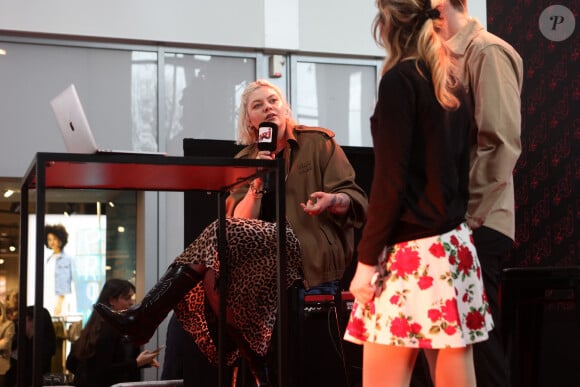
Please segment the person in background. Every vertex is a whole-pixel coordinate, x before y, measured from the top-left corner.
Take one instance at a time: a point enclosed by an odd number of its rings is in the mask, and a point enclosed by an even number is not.
[[[133,382],[141,380],[140,368],[149,367],[160,367],[157,358],[159,351],[142,350],[121,335],[108,324],[106,324],[98,313],[92,312],[78,340],[73,344],[66,362],[67,369],[74,373],[74,385],[81,387],[103,387],[124,382]],[[98,302],[102,303],[117,311],[129,309],[134,303],[135,287],[130,281],[119,279],[108,279],[104,285],[98,298]]]
[[[475,128],[466,95],[454,73],[453,61],[438,33],[444,26],[440,10],[442,0],[377,0],[378,13],[374,20],[373,27],[376,42],[385,48],[388,55],[384,62],[375,111],[371,119],[375,165],[370,197],[369,214],[358,247],[358,263],[350,288],[355,300],[344,339],[363,345],[363,387],[409,385],[414,364],[420,350],[426,354],[433,380],[436,386],[476,386],[471,345],[486,340],[493,325],[480,275],[480,267],[471,232],[465,219],[468,200],[469,152]]]
[[[45,225],[45,243],[46,247],[52,250],[52,254],[47,258],[45,270],[46,271],[45,288],[45,293],[47,297],[55,296],[54,303],[52,299],[47,299],[46,305],[54,305],[53,315],[59,316],[64,312],[68,312],[68,310],[63,310],[63,307],[67,308],[66,303],[66,297],[71,295],[73,291],[73,277],[72,258],[64,252],[64,248],[68,242],[68,233],[66,229],[62,224],[56,225]]]
[[[17,350],[18,308],[19,303],[18,298],[19,294],[17,290],[11,289],[6,292],[5,299],[6,316],[8,320],[12,321],[15,331],[11,347],[10,366],[5,376],[5,386],[14,386],[16,383],[16,366]]]
[[[467,210],[467,222],[472,229],[476,248],[482,267],[482,275],[492,315],[496,326],[489,339],[474,346],[474,359],[477,382],[481,387],[510,386],[510,375],[502,338],[502,321],[499,298],[502,264],[515,239],[515,215],[513,171],[521,152],[521,93],[523,82],[523,60],[513,47],[503,40],[485,30],[478,20],[468,15],[467,0],[446,0],[442,11],[448,25],[446,32],[447,44],[460,65],[460,76],[465,88],[471,95],[477,130],[477,139],[471,151],[470,198]]]
[[[19,361],[24,361],[25,377],[26,386],[32,385],[33,369],[33,354],[34,332],[34,306],[30,305],[25,308],[25,338],[23,354],[24,359],[17,359],[10,368],[7,378],[11,381],[10,386],[15,385],[17,380],[17,367]],[[52,317],[50,313],[46,308],[42,308],[42,312],[40,318],[43,333],[42,336],[44,345],[41,347],[42,353],[36,358],[40,363],[40,368],[43,375],[50,372],[52,358],[56,352],[56,334],[52,322]],[[23,344],[17,343],[17,347]]]
[[[0,302],[0,387],[6,387],[6,375],[11,366],[12,345],[15,334],[15,323],[7,317],[4,304]]]
[[[238,123],[239,143],[247,145],[236,158],[271,160],[282,157],[285,161],[286,191],[286,230],[287,286],[299,280],[307,290],[316,287],[337,286],[352,255],[354,246],[354,227],[360,227],[365,220],[367,203],[366,193],[355,183],[355,173],[343,150],[333,139],[334,133],[327,129],[298,125],[293,119],[289,105],[279,88],[265,80],[258,80],[249,84],[242,93]],[[267,353],[276,319],[277,300],[276,283],[277,253],[275,192],[260,177],[233,191],[227,200],[228,265],[230,271],[226,318],[229,334],[249,366],[255,382],[259,386],[266,386],[270,383],[264,357]],[[217,364],[217,352],[208,327],[206,312],[215,318],[218,311],[219,297],[215,285],[220,272],[217,258],[217,223],[213,222],[174,261],[155,287],[145,296],[141,305],[123,313],[114,313],[99,303],[95,307],[112,325],[138,342],[146,342],[171,309],[176,306],[175,311],[185,330],[192,334],[199,348],[213,364]],[[274,150],[258,150],[258,128],[264,121],[277,126],[277,136],[271,135]],[[228,355],[228,364],[232,364],[238,355],[234,351]]]
[[[19,293],[16,289],[11,289],[6,292],[4,304],[6,310],[7,318],[12,321],[16,324],[18,317],[18,301]]]

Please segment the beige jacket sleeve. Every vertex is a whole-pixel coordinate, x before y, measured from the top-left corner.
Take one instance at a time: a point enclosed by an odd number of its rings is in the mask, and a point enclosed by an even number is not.
[[[467,64],[470,69],[478,69],[470,74],[470,86],[475,108],[474,114],[478,130],[477,143],[472,152],[471,158],[470,195],[467,217],[470,224],[480,226],[486,223],[491,212],[496,211],[513,211],[513,171],[521,151],[521,92],[523,76],[522,58],[511,48],[495,44],[487,45],[478,55],[471,57],[472,63]],[[509,235],[512,231],[502,230]],[[491,225],[495,229],[499,228]]]

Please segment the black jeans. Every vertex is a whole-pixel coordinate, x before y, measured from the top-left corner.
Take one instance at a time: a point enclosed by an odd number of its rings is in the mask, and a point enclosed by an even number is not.
[[[478,387],[510,387],[510,372],[507,359],[502,332],[502,320],[499,296],[499,291],[501,280],[501,273],[505,257],[513,245],[513,241],[505,235],[488,227],[483,226],[473,231],[473,234],[476,248],[482,269],[483,281],[495,326],[491,332],[488,340],[474,345],[473,352],[476,377]]]

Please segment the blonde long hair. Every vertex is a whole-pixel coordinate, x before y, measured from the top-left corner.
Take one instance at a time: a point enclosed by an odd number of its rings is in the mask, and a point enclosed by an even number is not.
[[[441,106],[448,110],[454,110],[458,108],[460,103],[451,90],[457,86],[458,81],[454,74],[454,63],[443,40],[439,34],[446,27],[441,17],[441,0],[377,0],[378,12],[372,24],[373,36],[378,45],[386,49],[387,55],[383,64],[382,73],[385,73],[402,60],[415,59],[418,71],[425,78],[419,67],[418,59],[425,62],[431,74],[436,97]]]
[[[271,89],[275,92],[287,109],[287,114],[288,118],[286,124],[288,129],[295,124],[290,106],[289,105],[286,98],[279,87],[264,79],[259,79],[247,85],[241,96],[240,106],[238,114],[237,131],[238,138],[237,142],[238,144],[247,145],[257,142],[257,129],[252,126],[249,120],[247,107],[249,100],[249,96],[255,91],[263,87],[267,87]]]

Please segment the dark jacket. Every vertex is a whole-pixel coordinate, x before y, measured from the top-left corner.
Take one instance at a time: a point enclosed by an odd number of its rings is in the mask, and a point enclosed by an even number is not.
[[[298,125],[288,128],[288,144],[284,152],[286,176],[286,217],[300,242],[306,288],[310,288],[325,282],[341,279],[347,264],[351,261],[354,249],[354,227],[361,227],[366,218],[366,213],[368,202],[366,194],[355,182],[355,172],[343,150],[333,139],[334,133],[328,129]],[[327,211],[317,216],[311,216],[305,213],[299,204],[308,201],[310,193],[321,191],[329,193],[346,193],[351,199],[351,208],[347,214],[341,216],[332,214]],[[228,209],[232,211],[234,207],[246,194],[248,185],[235,191],[228,199]],[[243,149],[236,158],[255,158],[258,152],[257,145],[253,144]]]
[[[74,385],[81,387],[101,387],[110,386],[117,383],[137,381],[141,380],[140,368],[137,367],[136,359],[140,352],[140,348],[130,342],[107,324],[103,324],[96,343],[95,355],[88,359],[80,360],[74,356],[74,343],[66,362],[66,367],[75,375],[74,380]]]
[[[56,335],[52,321],[52,317],[46,308],[42,308],[41,319],[42,331],[43,329],[42,339],[41,352],[36,361],[40,363],[41,373],[44,374],[49,373],[51,369],[51,361],[56,352],[57,340]],[[32,385],[33,367],[33,357],[34,337],[26,337],[24,343],[24,354],[23,352],[24,359],[19,359],[18,361],[23,361],[26,372],[25,375],[27,386]],[[34,319],[34,306],[28,306],[25,311],[26,318]],[[14,375],[7,377],[11,380],[16,380],[17,366],[17,361],[10,370],[14,371]]]

